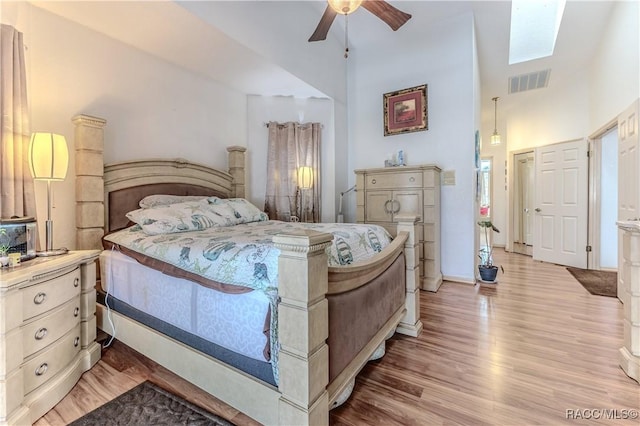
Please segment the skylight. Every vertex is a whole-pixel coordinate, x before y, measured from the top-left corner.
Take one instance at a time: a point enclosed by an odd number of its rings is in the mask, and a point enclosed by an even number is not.
[[[509,58],[509,64],[519,63],[552,55],[565,6],[567,0],[512,0]]]

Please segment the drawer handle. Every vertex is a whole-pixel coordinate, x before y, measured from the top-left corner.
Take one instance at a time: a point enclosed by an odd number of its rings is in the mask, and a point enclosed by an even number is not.
[[[388,204],[392,202],[392,200],[387,200],[386,202],[385,200],[384,206],[384,210],[386,214],[391,214],[391,212],[388,207]]]
[[[39,366],[39,367],[35,369],[35,375],[37,376],[41,376],[45,374],[48,368],[48,364],[46,363],[44,363]]]
[[[376,184],[376,179],[372,179],[371,183],[374,184]]]
[[[75,307],[74,311],[73,316],[76,317],[79,315],[79,307]]]
[[[409,181],[411,182],[415,182],[415,178],[414,177],[410,177]]]
[[[77,347],[79,345],[80,337],[77,336],[74,340],[74,347]]]
[[[79,283],[79,278],[76,277],[74,280],[74,287],[78,287]]]
[[[47,328],[43,327],[42,327],[35,333],[34,338],[37,340],[41,340],[46,337],[46,336],[48,332]]]
[[[401,209],[401,205],[399,201],[395,200],[392,200],[392,208],[397,202],[397,209],[394,209],[392,212],[393,214],[397,214],[400,210]]]
[[[34,297],[33,301],[36,305],[40,305],[41,304],[45,301],[46,297],[46,293],[42,292],[40,292]]]

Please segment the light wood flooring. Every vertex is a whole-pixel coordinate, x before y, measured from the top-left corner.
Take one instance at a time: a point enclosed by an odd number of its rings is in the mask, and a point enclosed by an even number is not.
[[[584,419],[600,412],[583,410],[611,410],[608,414],[620,417],[640,408],[640,385],[625,375],[618,365],[618,349],[623,345],[622,306],[616,298],[590,295],[562,266],[537,262],[526,256],[498,251],[494,258],[506,271],[498,274],[499,284],[492,288],[445,282],[437,293],[421,292],[421,308],[424,331],[418,338],[395,336],[388,341],[386,354],[381,360],[369,363],[360,374],[351,397],[343,406],[331,411],[331,425],[490,425],[623,424],[638,425],[638,419]],[[57,406],[37,422],[38,426],[66,424],[145,380],[149,380],[241,426],[257,424],[236,410],[210,396],[117,341],[113,346],[103,351],[102,359]],[[583,419],[567,419],[568,409]]]

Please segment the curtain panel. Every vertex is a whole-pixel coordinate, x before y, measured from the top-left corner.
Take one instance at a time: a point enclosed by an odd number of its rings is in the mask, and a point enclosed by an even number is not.
[[[34,185],[29,168],[28,153],[30,138],[29,120],[27,99],[26,76],[23,34],[10,25],[1,24],[0,43],[0,106],[1,110],[0,123],[1,128],[0,151],[0,217],[7,218],[14,216],[36,216]]]
[[[293,122],[283,123],[269,122],[268,128],[267,181],[266,186],[265,211],[271,219],[287,221],[291,221],[292,217],[305,222],[320,222],[321,214],[320,208],[321,190],[320,157],[321,129],[321,123],[306,123],[302,124]],[[309,188],[305,188],[299,180],[300,167],[311,168],[311,183]]]

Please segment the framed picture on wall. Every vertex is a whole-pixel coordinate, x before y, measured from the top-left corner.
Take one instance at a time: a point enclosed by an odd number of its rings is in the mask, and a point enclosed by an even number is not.
[[[383,94],[384,118],[384,135],[386,136],[404,133],[428,130],[427,88],[427,84]]]

